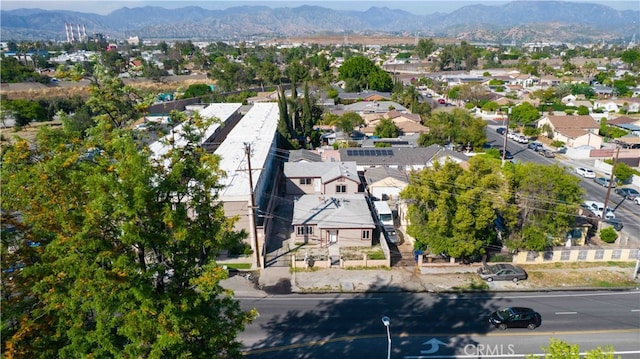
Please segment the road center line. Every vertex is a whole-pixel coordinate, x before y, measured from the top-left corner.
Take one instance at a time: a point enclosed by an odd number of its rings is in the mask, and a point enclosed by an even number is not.
[[[555,312],[556,315],[573,315],[577,314],[577,312]]]

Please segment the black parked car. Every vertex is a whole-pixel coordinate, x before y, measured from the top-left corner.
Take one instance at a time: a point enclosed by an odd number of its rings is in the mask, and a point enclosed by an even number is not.
[[[524,307],[508,307],[506,308],[500,309],[492,313],[489,318],[489,323],[493,326],[499,329],[504,330],[508,328],[527,328],[532,330],[540,326],[542,321],[541,319],[541,315],[533,309]]]
[[[510,160],[514,158],[512,154],[507,150],[505,154],[504,153],[504,158],[508,160]],[[501,159],[503,156],[503,150],[501,149],[500,148],[499,152]]]
[[[614,218],[609,218],[604,220],[604,222],[610,225],[617,231],[621,231],[623,227],[623,225],[620,219]]]
[[[505,127],[498,127],[496,130],[497,133],[501,135],[504,135],[507,130]]]
[[[632,188],[626,187],[623,187],[615,189],[615,193],[625,198],[626,199],[633,200],[637,197],[640,196],[640,193],[636,190]]]

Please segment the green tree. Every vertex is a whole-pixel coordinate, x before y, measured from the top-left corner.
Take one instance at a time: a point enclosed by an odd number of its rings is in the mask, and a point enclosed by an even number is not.
[[[345,141],[348,141],[355,128],[359,126],[364,124],[364,121],[360,115],[354,112],[346,112],[340,116],[331,118],[329,124],[334,126],[340,130],[344,132]]]
[[[140,91],[129,85],[125,85],[121,79],[107,68],[103,67],[100,62],[94,66],[96,70],[89,86],[89,90],[90,96],[86,103],[90,110],[96,117],[96,122],[101,122],[101,120],[107,120],[113,128],[123,128],[139,118],[143,115],[153,99],[152,97],[144,97]]]
[[[578,344],[571,344],[555,338],[551,338],[549,346],[541,348],[545,352],[544,359],[582,359],[580,352],[580,348]],[[606,346],[604,349],[600,347],[590,350],[585,353],[584,359],[615,359],[614,350],[613,346]],[[525,358],[530,359],[536,359],[541,357],[536,355],[530,354]]]
[[[429,128],[429,132],[421,135],[418,140],[419,145],[427,147],[432,144],[446,145],[450,143],[457,144],[465,144],[469,143],[473,148],[481,148],[486,142],[486,121],[471,115],[468,111],[457,108],[450,112],[444,112],[444,111],[433,113],[431,117],[425,121],[425,126]]]
[[[47,120],[46,116],[46,112],[44,108],[36,101],[27,100],[23,99],[16,99],[8,103],[10,109],[15,117],[17,126],[24,126],[28,124],[33,121],[43,121]]]
[[[428,38],[424,39],[419,40],[415,50],[417,54],[421,59],[425,59],[429,56],[434,52],[436,48],[436,45],[433,40],[434,39]]]
[[[631,179],[631,178],[634,174],[634,169],[627,164],[623,162],[616,162],[616,164],[614,172],[615,178],[623,183],[625,183]]]
[[[640,52],[636,49],[630,49],[623,52],[620,58],[621,60],[622,61],[628,64],[633,68],[635,67],[637,68],[640,63]]]
[[[350,83],[349,87],[351,87],[348,91],[359,91],[366,88],[378,91],[390,91],[393,87],[393,81],[389,74],[375,65],[372,61],[365,57],[361,56],[355,56],[346,60],[338,69],[339,79],[347,81]]]
[[[577,114],[580,115],[589,115],[589,111],[588,107],[584,106],[585,105],[580,105],[577,110]]]
[[[481,106],[483,102],[485,102],[489,95],[489,91],[483,86],[479,83],[467,83],[460,86],[459,96],[460,100],[471,103],[477,107]]]
[[[513,201],[518,209],[518,218],[514,233],[510,238],[509,246],[513,248],[531,250],[544,250],[555,244],[562,244],[555,241],[563,241],[568,230],[574,225],[575,215],[584,196],[584,192],[580,185],[580,179],[566,172],[564,168],[556,165],[552,166],[528,162],[514,166],[513,186],[514,196]]]
[[[512,108],[510,117],[510,121],[515,124],[520,124],[525,125],[532,124],[540,118],[540,113],[530,102],[524,102],[519,105]]]
[[[409,184],[401,193],[401,198],[409,202],[409,214],[410,222],[407,232],[417,240],[415,246],[435,254],[445,253],[456,258],[465,257],[483,253],[486,246],[493,244],[497,238],[493,223],[497,215],[507,205],[508,192],[505,180],[501,173],[499,161],[481,157],[474,157],[469,161],[470,167],[465,171],[460,165],[450,161],[444,163],[434,162],[433,167],[411,174]]]
[[[191,84],[184,93],[182,97],[185,98],[190,98],[201,97],[208,94],[212,92],[212,91],[209,85],[205,84]]]
[[[400,130],[398,127],[391,119],[383,118],[375,127],[374,131],[374,135],[381,138],[395,138],[399,136]]]
[[[207,358],[215,357],[242,358],[236,336],[256,313],[242,311],[239,305],[218,282],[226,276],[226,271],[214,262],[214,258],[231,240],[239,241],[242,235],[233,231],[233,220],[227,219],[217,196],[220,186],[217,181],[223,174],[218,168],[218,159],[196,144],[172,149],[162,158],[152,160],[149,151],[135,142],[129,130],[114,128],[108,118],[101,116],[86,141],[82,140],[74,133],[42,128],[34,148],[22,140],[7,149],[2,158],[2,187],[3,209],[21,215],[20,240],[10,243],[2,236],[3,253],[12,244],[15,248],[9,257],[3,256],[3,266],[23,264],[24,268],[4,290],[2,298],[3,320],[11,324],[1,326],[5,352],[10,357],[50,358],[55,357],[124,357],[149,358],[182,357]],[[191,144],[198,143],[207,124],[196,116],[184,126],[185,136]],[[37,248],[27,244],[37,242]]]
[[[284,139],[289,140],[292,138],[292,130],[290,126],[290,120],[289,115],[288,104],[284,90],[283,86],[278,86],[278,100],[279,114],[278,131]]]

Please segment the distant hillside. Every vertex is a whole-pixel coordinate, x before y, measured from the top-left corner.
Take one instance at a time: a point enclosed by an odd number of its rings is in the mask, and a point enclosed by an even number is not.
[[[306,6],[272,9],[265,6],[242,6],[219,10],[209,10],[194,6],[172,9],[151,6],[134,8],[125,7],[106,15],[101,15],[67,11],[50,11],[34,9],[22,9],[0,12],[1,36],[3,40],[66,40],[64,23],[83,24],[88,34],[99,33],[122,39],[131,36],[138,36],[144,39],[184,39],[201,40],[263,38],[306,36],[323,33],[345,34],[352,33],[375,33],[418,34],[422,36],[456,37],[472,41],[511,42],[515,41],[570,41],[628,40],[640,31],[640,11],[619,11],[607,6],[596,4],[559,1],[515,1],[500,5],[469,5],[447,14],[416,15],[405,11],[381,7],[372,7],[364,11],[344,11],[315,6]]]

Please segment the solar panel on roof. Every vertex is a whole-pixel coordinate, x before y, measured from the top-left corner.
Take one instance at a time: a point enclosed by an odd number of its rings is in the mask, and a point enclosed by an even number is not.
[[[370,152],[372,151],[368,150],[364,150],[364,155],[366,156],[370,156],[371,154]]]
[[[358,150],[358,155],[360,156],[364,156],[364,151],[362,150]]]
[[[375,150],[376,156],[380,156],[382,155],[382,151],[380,150]]]
[[[348,150],[346,151],[348,156],[354,156],[354,151],[352,150]]]
[[[387,155],[389,156],[393,156],[393,151],[391,150],[387,150]]]

